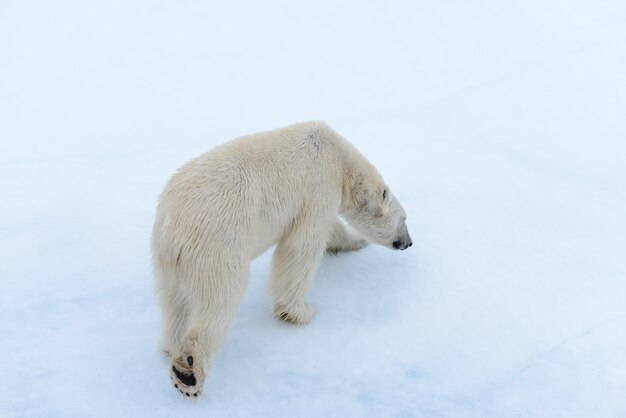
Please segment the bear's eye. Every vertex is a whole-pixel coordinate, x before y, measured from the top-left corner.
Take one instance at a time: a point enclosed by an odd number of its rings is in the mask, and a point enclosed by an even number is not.
[[[387,195],[387,189],[385,188],[382,193],[383,202],[385,199],[386,201]]]

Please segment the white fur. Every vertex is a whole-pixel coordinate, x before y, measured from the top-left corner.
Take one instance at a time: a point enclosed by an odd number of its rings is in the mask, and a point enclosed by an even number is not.
[[[250,261],[275,244],[270,282],[275,314],[278,318],[297,324],[307,324],[315,314],[315,308],[306,302],[305,296],[325,250],[336,251],[359,249],[366,243],[338,218],[340,214],[351,227],[368,240],[391,248],[394,241],[411,242],[404,222],[405,213],[375,168],[347,141],[322,122],[307,122],[276,130],[238,138],[218,147],[192,160],[179,169],[167,184],[160,198],[152,239],[152,250],[157,289],[162,310],[162,348],[170,354],[173,366],[184,375],[195,376],[196,385],[184,384],[170,366],[171,378],[181,392],[193,397],[199,394],[212,358],[222,343],[247,288]]]

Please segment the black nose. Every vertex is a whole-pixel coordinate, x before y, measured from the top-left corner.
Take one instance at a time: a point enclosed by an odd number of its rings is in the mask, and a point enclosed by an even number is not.
[[[392,243],[393,248],[401,250],[404,250],[409,247],[412,246],[412,242],[409,238],[408,242],[407,242],[401,240],[397,240]]]

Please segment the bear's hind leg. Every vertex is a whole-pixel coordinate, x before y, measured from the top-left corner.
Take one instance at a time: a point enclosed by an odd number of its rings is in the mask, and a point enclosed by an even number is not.
[[[220,276],[213,275],[205,278],[202,283],[192,282],[190,313],[188,321],[188,328],[180,342],[171,353],[170,377],[176,389],[183,395],[190,397],[196,397],[200,395],[212,358],[221,345],[244,296],[247,287],[249,267],[243,267],[237,271],[222,271]]]
[[[326,251],[335,254],[344,251],[351,251],[358,250],[364,247],[368,244],[366,240],[360,237],[355,233],[350,230],[348,226],[343,223],[339,218],[336,218],[330,231],[329,236],[327,239],[326,247]]]
[[[299,325],[307,324],[315,314],[315,308],[305,300],[306,294],[323,255],[326,246],[325,231],[319,231],[318,225],[304,225],[293,229],[289,234],[281,239],[277,245],[272,260],[272,270],[270,280],[270,292],[273,298],[274,308],[273,306],[274,315],[279,319]]]

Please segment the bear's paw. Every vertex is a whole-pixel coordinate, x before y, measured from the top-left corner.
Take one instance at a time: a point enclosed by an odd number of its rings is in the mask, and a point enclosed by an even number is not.
[[[305,325],[309,323],[316,314],[316,310],[314,306],[305,302],[303,303],[287,307],[279,304],[274,306],[274,316],[283,321],[291,323],[295,325]]]

